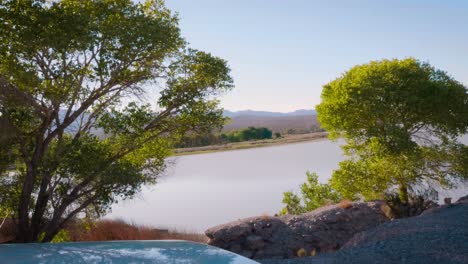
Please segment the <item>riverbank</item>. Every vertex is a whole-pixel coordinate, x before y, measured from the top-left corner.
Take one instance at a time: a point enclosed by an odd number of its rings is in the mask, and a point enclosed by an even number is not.
[[[287,144],[298,143],[302,142],[323,140],[327,138],[328,132],[318,132],[316,133],[303,134],[295,135],[287,135],[283,137],[274,139],[261,140],[241,142],[231,143],[220,145],[213,145],[200,147],[188,148],[180,148],[174,150],[174,156],[188,155],[217,152],[252,148],[272,146]]]

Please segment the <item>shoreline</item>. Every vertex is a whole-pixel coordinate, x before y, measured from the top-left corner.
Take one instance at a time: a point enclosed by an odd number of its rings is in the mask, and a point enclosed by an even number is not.
[[[312,141],[318,141],[322,140],[327,139],[328,133],[326,132],[317,132],[313,133],[294,135],[289,135],[276,139],[271,139],[251,141],[240,142],[223,144],[224,145],[212,145],[200,147],[174,149],[174,153],[170,156],[177,156],[190,155],[210,153],[228,151],[253,148],[274,146],[288,144],[298,143]]]

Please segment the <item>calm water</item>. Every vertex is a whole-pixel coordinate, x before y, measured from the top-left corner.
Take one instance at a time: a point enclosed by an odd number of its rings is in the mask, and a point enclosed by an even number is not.
[[[140,224],[147,224],[152,226],[202,232],[210,227],[241,218],[264,214],[272,215],[280,211],[283,191],[298,190],[299,185],[306,180],[305,171],[318,172],[321,182],[326,182],[333,170],[337,168],[338,162],[344,159],[342,152],[339,146],[342,142],[335,143],[325,140],[319,141],[260,148],[203,154],[184,156],[169,159],[170,165],[166,173],[161,178],[158,184],[144,189],[140,195],[132,200],[123,201],[113,207],[112,213],[106,217],[113,218],[120,218]],[[446,196],[452,196],[456,199],[467,192],[466,188],[461,191],[441,193]],[[464,136],[463,142],[468,142],[468,137]]]

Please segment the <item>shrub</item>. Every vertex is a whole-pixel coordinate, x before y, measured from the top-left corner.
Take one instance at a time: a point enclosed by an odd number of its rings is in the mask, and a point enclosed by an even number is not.
[[[339,202],[342,198],[340,194],[331,188],[330,184],[323,184],[318,182],[318,175],[314,173],[307,172],[307,182],[301,185],[301,197],[292,192],[284,192],[283,202],[286,206],[281,210],[280,214],[299,214],[307,212],[328,204],[334,204]]]

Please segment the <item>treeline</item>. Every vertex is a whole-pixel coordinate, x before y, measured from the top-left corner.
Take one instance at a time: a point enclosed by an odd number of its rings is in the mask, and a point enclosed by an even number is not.
[[[177,148],[184,148],[205,146],[212,145],[229,143],[236,142],[240,142],[254,140],[270,139],[273,137],[273,133],[270,129],[263,127],[258,128],[252,127],[247,127],[249,128],[229,132],[216,134],[212,133],[200,134],[196,134],[183,137],[179,143],[174,146]],[[281,137],[281,133],[275,133],[275,137]]]
[[[318,125],[314,125],[307,128],[291,128],[283,131],[284,134],[292,135],[303,134],[313,133],[320,132],[325,132],[325,129],[322,128]]]

